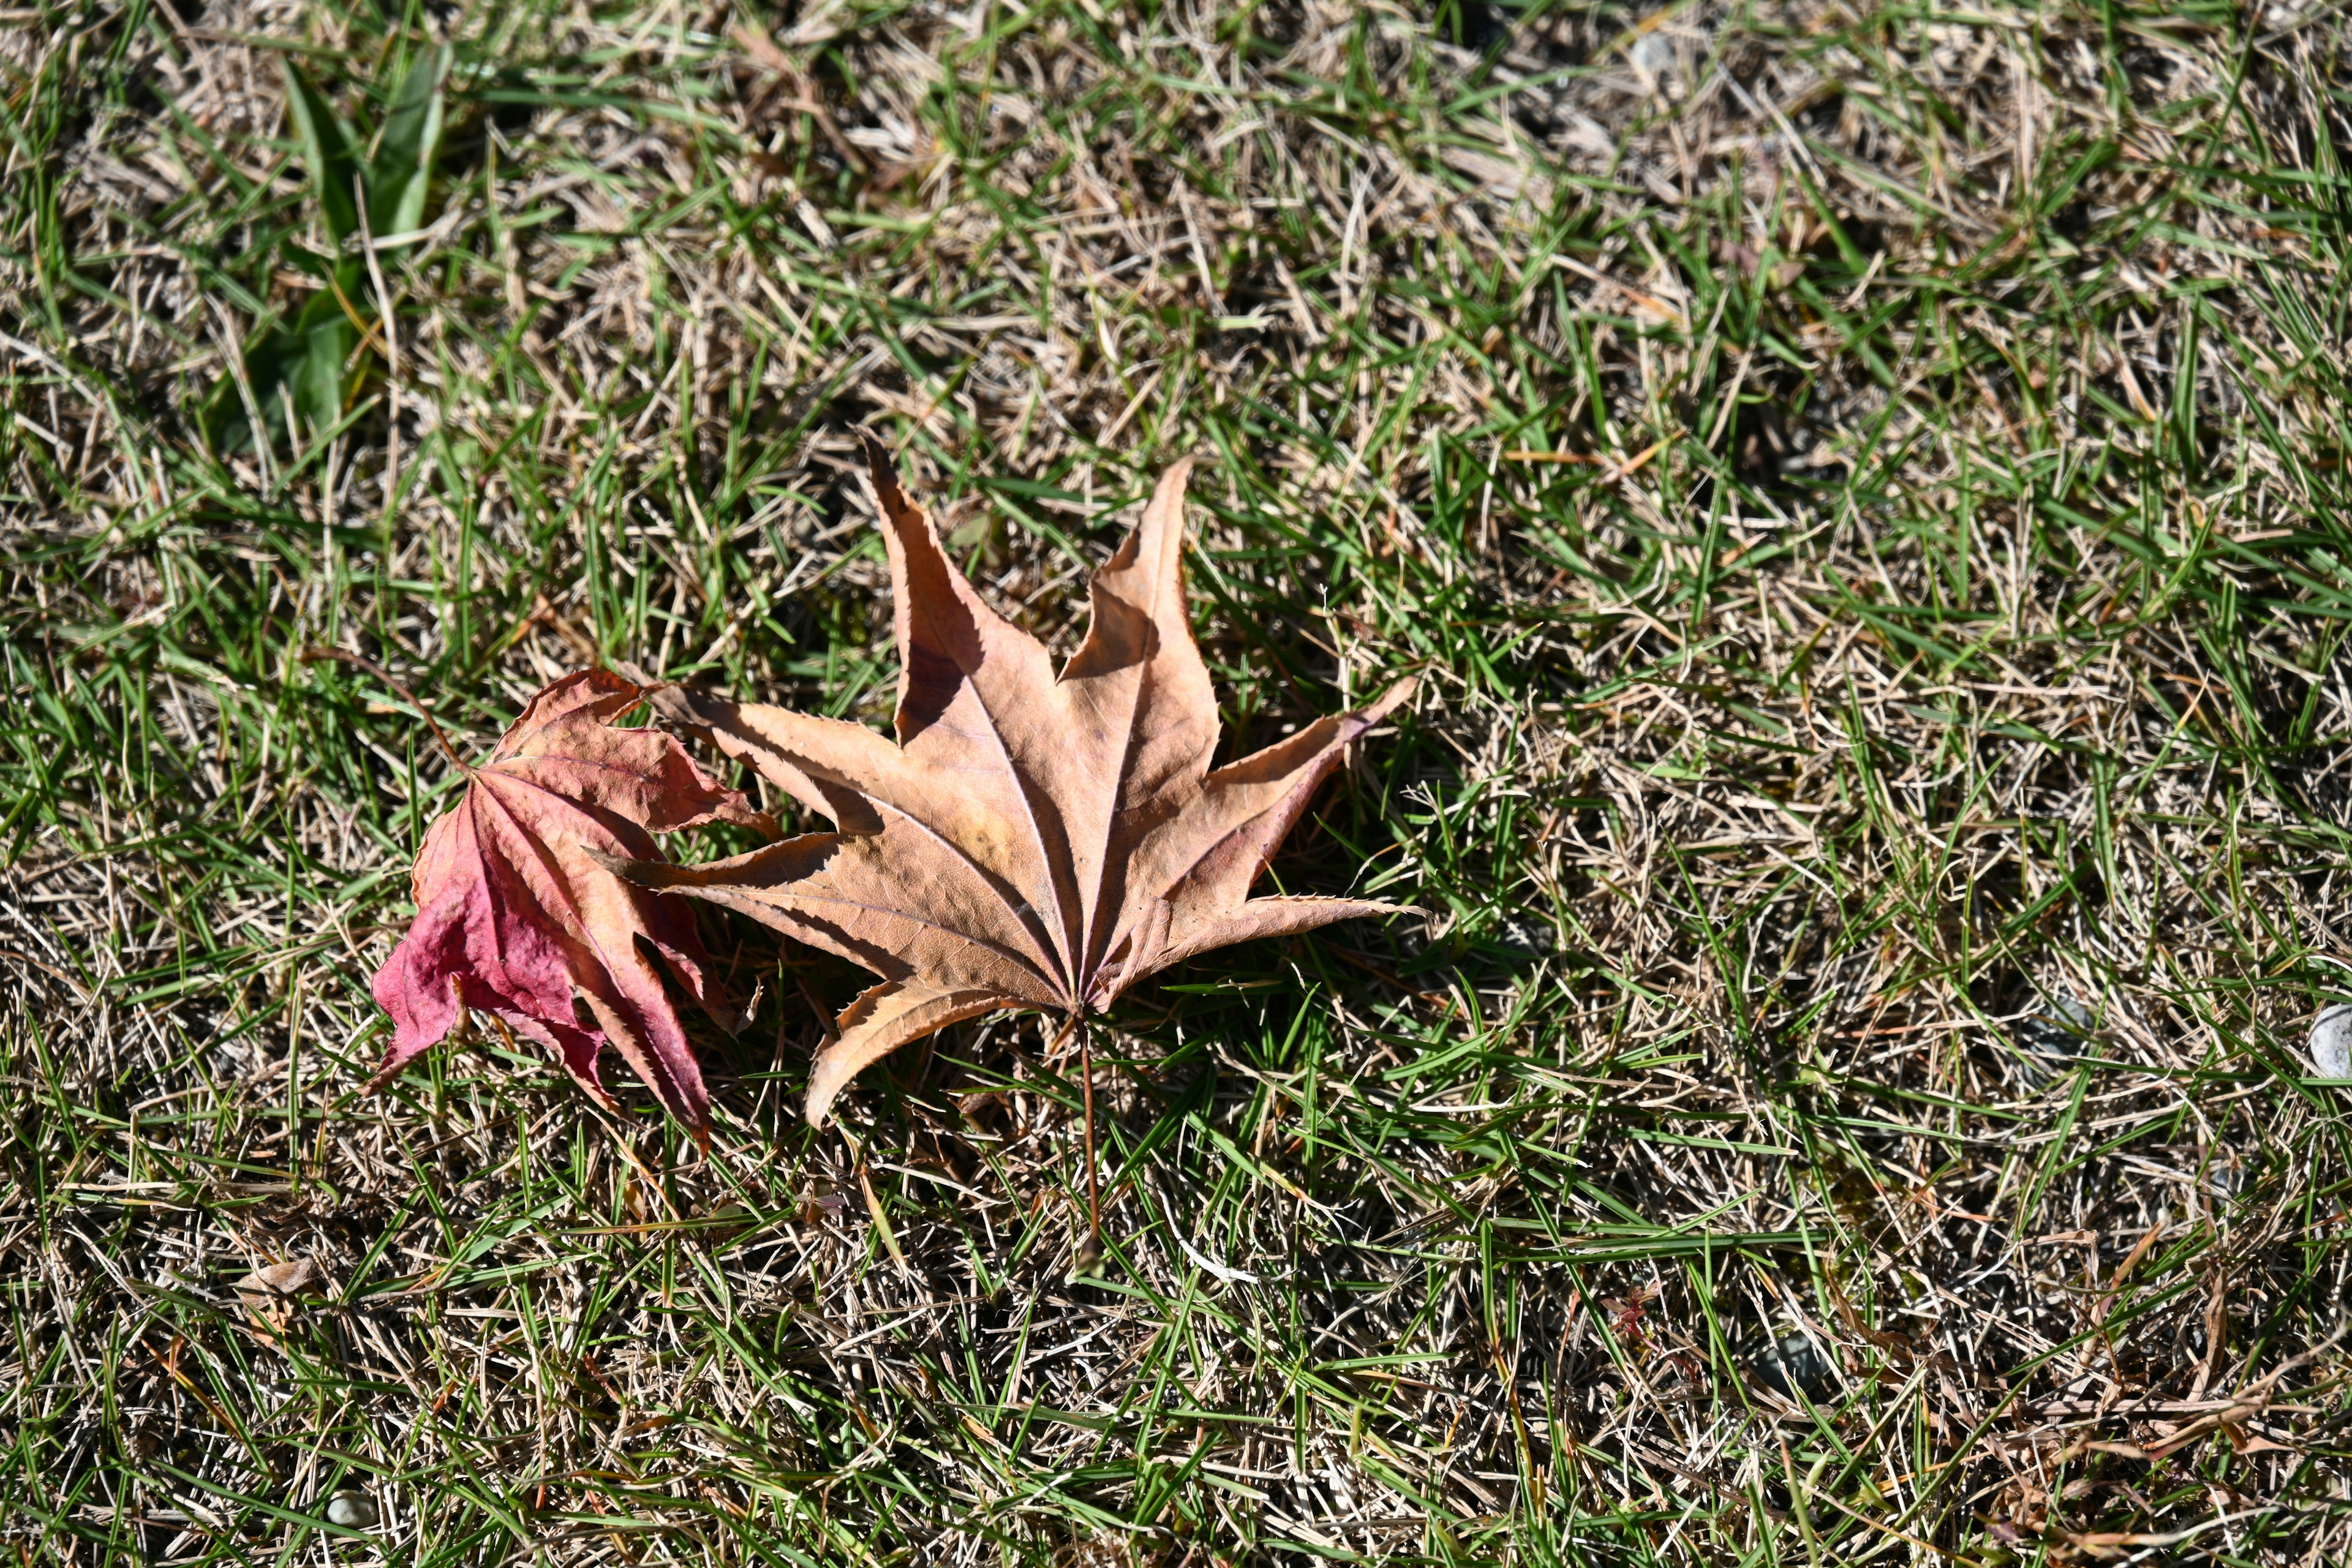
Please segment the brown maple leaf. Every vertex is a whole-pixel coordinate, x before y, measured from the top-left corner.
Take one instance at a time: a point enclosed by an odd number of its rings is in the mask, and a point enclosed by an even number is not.
[[[1165,474],[1136,530],[1093,580],[1091,628],[1057,679],[1042,644],[991,610],[948,558],[928,517],[904,496],[884,448],[866,438],[888,544],[900,664],[896,742],[861,725],[670,687],[655,698],[665,716],[705,728],[715,742],[836,826],[714,864],[615,866],[642,885],[693,894],[735,909],[884,976],[838,1016],[839,1037],[814,1064],[805,1113],[817,1125],[849,1079],[891,1050],[952,1023],[1004,1007],[1097,1014],[1143,977],[1209,949],[1399,908],[1355,899],[1246,896],[1272,853],[1345,749],[1408,694],[1402,681],[1361,710],[1322,720],[1259,753],[1211,771],[1220,729],[1212,685],[1186,615],[1181,561],[1185,463]]]
[[[550,1049],[587,1093],[609,1108],[616,1103],[598,1078],[599,1047],[610,1042],[672,1113],[699,1138],[708,1136],[708,1097],[676,1010],[647,951],[657,952],[691,994],[724,1026],[737,1021],[709,968],[688,906],[618,879],[597,857],[659,861],[652,834],[723,820],[774,831],[773,821],[697,766],[673,737],[655,730],[614,728],[613,721],[646,698],[639,686],[601,668],[563,677],[536,694],[484,765],[469,768],[464,798],[428,828],[412,874],[416,919],[372,984],[374,996],[395,1021],[394,1040],[369,1086],[375,1089],[451,1030],[467,1006],[481,1010]],[[584,1003],[593,1023],[579,1017],[574,996]]]
[[[320,1295],[327,1289],[323,1272],[313,1259],[303,1258],[257,1268],[233,1285],[244,1308],[257,1321],[281,1332],[291,1321],[300,1297]]]

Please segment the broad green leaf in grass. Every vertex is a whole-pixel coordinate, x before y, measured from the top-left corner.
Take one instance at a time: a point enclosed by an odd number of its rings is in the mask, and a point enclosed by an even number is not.
[[[336,262],[333,258],[320,253],[289,237],[279,244],[279,260],[289,268],[310,275],[323,284],[333,275]]]
[[[422,226],[425,204],[444,128],[445,102],[443,89],[450,58],[446,45],[423,51],[410,67],[395,99],[369,165],[366,183],[369,230],[375,238],[411,233]]]
[[[244,387],[233,374],[220,376],[200,406],[202,431],[214,451],[226,455],[257,446],[251,422],[257,414],[267,440],[299,443],[340,420],[365,370],[361,321],[381,310],[363,258],[342,256],[345,243],[362,234],[362,202],[369,236],[405,234],[420,228],[445,123],[445,83],[451,60],[446,46],[417,56],[403,79],[371,157],[362,158],[369,136],[342,119],[296,66],[286,67],[289,109],[328,246],[323,255],[289,237],[280,246],[279,259],[325,284],[299,304],[290,321],[266,327],[243,347]]]
[[[318,200],[331,247],[337,248],[360,228],[353,184],[359,169],[357,142],[350,128],[294,64],[285,65],[289,114],[298,136],[314,195]]]
[[[299,440],[305,433],[326,429],[340,418],[357,377],[353,359],[362,335],[331,287],[312,292],[289,324],[268,327],[249,341],[243,351],[247,383],[252,396],[252,410],[233,375],[222,375],[208,395],[201,410],[204,433],[213,450],[226,455],[256,447],[249,416],[257,411],[269,441]],[[347,299],[364,289],[364,269],[356,262],[344,264],[334,276]],[[288,413],[289,403],[304,430],[289,429]]]
[[[362,270],[355,263],[343,266],[336,286],[312,294],[297,321],[295,333],[301,348],[293,378],[295,406],[310,433],[327,430],[341,417],[354,377],[353,362],[361,335],[344,304],[363,288]]]

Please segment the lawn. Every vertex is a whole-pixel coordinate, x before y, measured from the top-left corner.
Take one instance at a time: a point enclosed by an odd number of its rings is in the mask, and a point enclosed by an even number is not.
[[[47,0],[0,15],[0,1545],[31,1563],[2318,1563],[2352,1556],[2348,1087],[2314,1075],[2312,1019],[2352,989],[2352,26],[2326,4],[1667,4],[828,5]],[[478,757],[543,682],[599,661],[883,726],[897,689],[887,566],[855,431],[879,433],[990,600],[1061,650],[1085,624],[1086,586],[1169,463],[1195,457],[1188,585],[1233,756],[1417,677],[1291,835],[1262,887],[1385,898],[1423,911],[1216,951],[1139,986],[1091,1033],[1100,1256],[1092,1255],[1080,1061],[1053,1018],[1007,1014],[954,1026],[865,1072],[819,1132],[798,1111],[828,1021],[871,977],[713,908],[703,938],[757,1018],[732,1039],[692,1016],[717,1125],[705,1151],[616,1065],[621,1110],[600,1110],[538,1048],[481,1023],[369,1094],[391,1031],[367,984],[407,922],[409,860],[464,782],[414,707]],[[257,1268],[310,1262],[316,1288],[288,1303],[237,1290]],[[692,860],[754,844],[730,827],[672,840]]]

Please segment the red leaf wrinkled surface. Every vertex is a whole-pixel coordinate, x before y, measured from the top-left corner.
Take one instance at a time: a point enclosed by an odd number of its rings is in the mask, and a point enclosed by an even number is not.
[[[702,770],[667,733],[612,724],[647,695],[639,686],[601,668],[563,677],[537,693],[484,765],[470,769],[463,799],[428,828],[412,875],[416,918],[373,983],[373,994],[395,1022],[394,1040],[370,1085],[375,1088],[450,1032],[469,1006],[545,1047],[600,1104],[615,1103],[598,1076],[599,1048],[611,1043],[671,1113],[699,1137],[709,1130],[708,1096],[677,1012],[651,955],[656,952],[688,992],[726,1027],[737,1022],[698,936],[690,905],[619,879],[594,855],[661,861],[652,835],[722,820],[773,831],[772,822]]]

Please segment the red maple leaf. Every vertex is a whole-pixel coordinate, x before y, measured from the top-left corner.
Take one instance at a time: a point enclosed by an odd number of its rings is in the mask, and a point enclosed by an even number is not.
[[[469,1006],[549,1048],[586,1092],[607,1107],[616,1103],[597,1075],[600,1047],[611,1043],[668,1110],[698,1138],[708,1138],[708,1096],[676,1009],[652,959],[656,952],[688,992],[730,1033],[738,1022],[699,942],[689,904],[622,881],[591,855],[661,860],[652,835],[722,820],[775,832],[773,822],[696,765],[672,737],[655,730],[615,728],[611,721],[638,704],[646,692],[609,669],[568,674],[537,693],[484,765],[469,767],[464,798],[429,827],[412,872],[416,917],[371,987],[395,1024],[394,1040],[369,1086],[374,1089],[447,1034]]]

